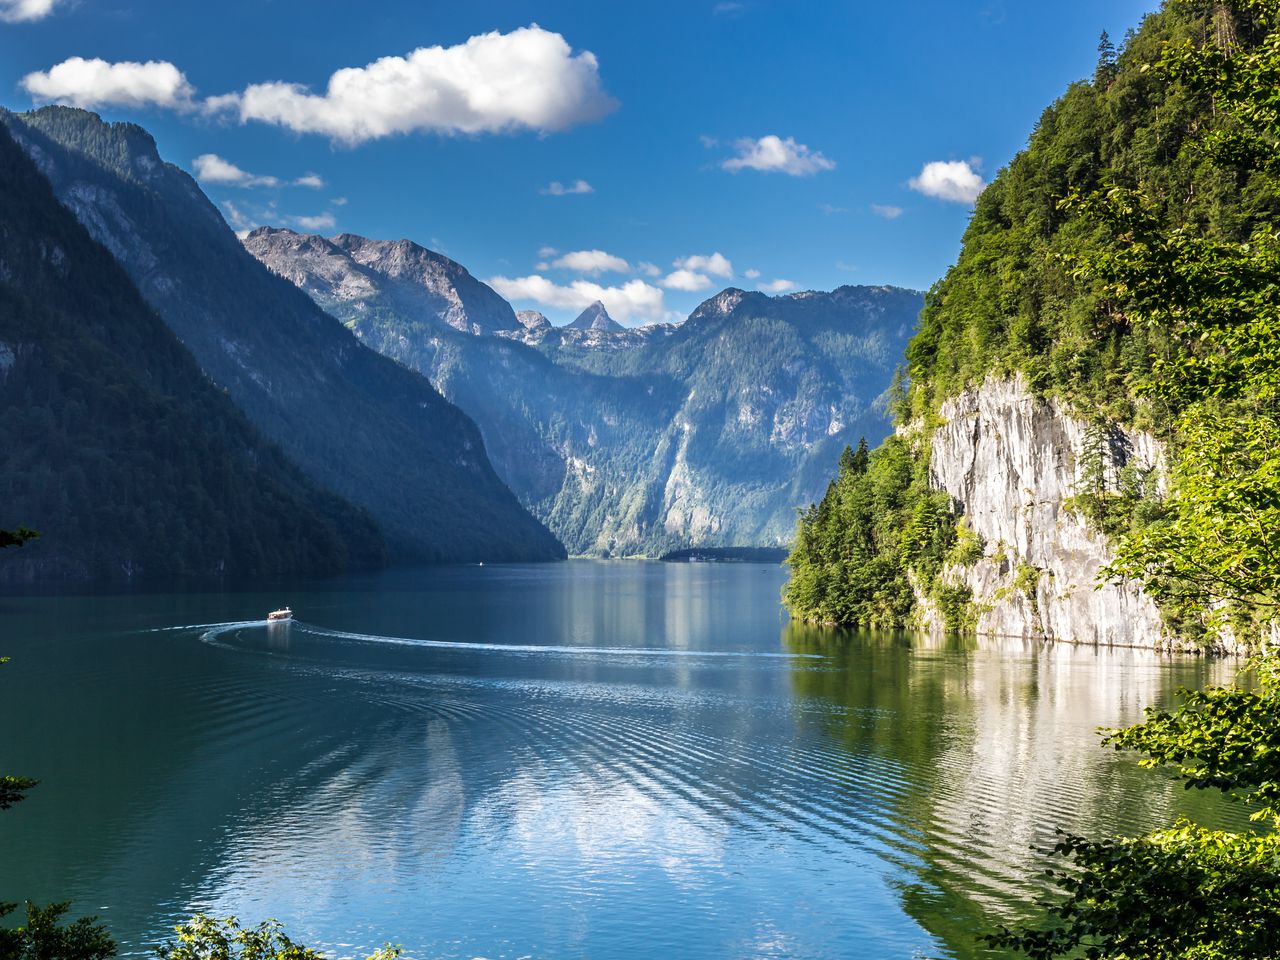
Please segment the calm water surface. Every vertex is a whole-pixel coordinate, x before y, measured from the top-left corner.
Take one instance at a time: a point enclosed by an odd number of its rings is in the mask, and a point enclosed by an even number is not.
[[[127,954],[143,952],[192,911],[280,918],[298,939],[346,957],[394,940],[413,958],[891,958],[984,956],[973,935],[993,921],[1021,916],[1038,890],[1032,878],[1058,825],[1088,833],[1141,831],[1185,812],[1222,824],[1242,818],[1099,746],[1094,728],[1137,720],[1145,704],[1169,701],[1176,687],[1228,680],[1232,665],[1122,651],[967,643],[817,630],[786,623],[777,603],[784,572],[769,566],[578,562],[557,565],[411,570],[259,593],[0,598],[0,653],[14,659],[0,674],[0,769],[38,777],[43,785],[0,819],[0,900],[69,898],[105,919]],[[300,620],[268,629],[264,612],[289,601]]]

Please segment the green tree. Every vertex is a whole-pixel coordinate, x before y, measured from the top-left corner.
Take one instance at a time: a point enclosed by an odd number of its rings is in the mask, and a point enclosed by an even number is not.
[[[1079,260],[1079,273],[1098,278],[1133,322],[1163,330],[1171,349],[1155,360],[1143,392],[1174,410],[1177,444],[1166,517],[1124,538],[1114,572],[1140,579],[1148,590],[1217,626],[1255,629],[1275,619],[1280,593],[1280,561],[1275,532],[1280,526],[1280,245],[1272,225],[1258,225],[1244,241],[1210,235],[1193,222],[1170,230],[1161,221],[1161,199],[1133,189],[1116,189],[1066,201],[1104,223],[1117,242],[1113,251]],[[1172,767],[1189,788],[1214,789],[1256,805],[1253,817],[1271,827],[1266,833],[1210,831],[1186,820],[1147,836],[1094,841],[1066,835],[1055,849],[1072,866],[1050,874],[1064,897],[1050,904],[1047,926],[997,931],[987,942],[1041,959],[1070,956],[1172,960],[1272,958],[1280,954],[1280,659],[1273,651],[1255,659],[1256,685],[1181,692],[1182,706],[1171,712],[1149,709],[1144,723],[1107,734],[1113,747],[1139,752],[1146,766]],[[1279,193],[1280,98],[1280,0],[1247,0],[1233,7],[1216,5],[1208,42],[1168,44],[1152,69],[1158,76],[1209,96],[1223,119],[1204,138],[1204,159],[1226,179],[1264,180]]]
[[[60,922],[69,907],[68,903],[54,903],[42,908],[27,902],[25,924],[11,928],[0,927],[0,960],[105,960],[116,955],[116,947],[103,926],[96,922],[96,918],[81,918],[66,924]],[[0,919],[16,910],[16,904],[0,904]]]
[[[253,927],[242,927],[236,917],[218,918],[198,914],[175,928],[176,938],[156,949],[156,955],[162,960],[324,960],[325,954],[291,940],[277,920],[267,920]],[[399,947],[388,944],[371,954],[368,960],[394,960],[402,954]]]

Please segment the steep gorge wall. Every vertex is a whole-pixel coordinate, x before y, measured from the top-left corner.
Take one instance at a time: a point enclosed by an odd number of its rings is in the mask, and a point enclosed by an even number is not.
[[[983,557],[968,566],[949,564],[941,574],[944,584],[968,586],[977,612],[977,633],[1101,645],[1167,648],[1176,644],[1164,627],[1158,606],[1133,582],[1100,581],[1099,574],[1115,555],[1104,534],[1090,528],[1084,517],[1068,507],[1082,486],[1082,455],[1088,442],[1088,425],[1057,402],[1034,397],[1021,379],[988,379],[981,387],[968,390],[942,404],[930,449],[930,482],[951,497],[967,526],[984,541]],[[1148,434],[1116,429],[1105,448],[1103,477],[1114,487],[1120,469],[1130,463],[1142,470],[1163,470],[1161,445]],[[942,615],[926,596],[919,597],[922,624],[939,627]]]

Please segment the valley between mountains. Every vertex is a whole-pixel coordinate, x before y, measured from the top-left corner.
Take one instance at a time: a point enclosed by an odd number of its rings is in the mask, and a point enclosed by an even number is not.
[[[278,555],[270,568],[303,572],[367,565],[381,553],[393,561],[549,560],[571,555],[653,557],[689,547],[784,546],[790,542],[798,510],[821,497],[839,451],[863,437],[874,444],[891,430],[885,400],[923,299],[919,292],[887,287],[848,287],[775,296],[729,288],[705,301],[684,321],[626,329],[597,302],[564,328],[512,305],[461,265],[408,240],[373,240],[346,234],[329,238],[264,227],[238,238],[189,174],[161,158],[149,133],[134,124],[103,122],[95,113],[49,106],[27,114],[0,114],[5,128],[80,227],[124,269],[100,282],[132,287],[265,443],[375,526],[382,542],[331,555],[324,565]],[[233,541],[192,563],[193,546],[157,520],[139,528],[113,521],[115,547],[103,553],[83,552],[74,535],[33,543],[7,574],[11,579],[130,579],[170,572],[260,572]],[[24,487],[18,460],[0,469],[14,495],[11,505],[35,528],[58,531],[57,505]],[[157,517],[179,515],[183,498],[208,494],[197,480],[148,501]],[[150,354],[119,358],[144,380],[172,375]],[[62,512],[79,529],[101,525],[86,497]],[[38,353],[15,334],[5,338],[4,355],[20,366]],[[66,415],[66,397],[49,401],[54,419]]]

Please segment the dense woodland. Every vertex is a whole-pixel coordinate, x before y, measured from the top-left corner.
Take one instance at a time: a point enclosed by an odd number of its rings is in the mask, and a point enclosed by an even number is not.
[[[204,378],[192,357],[151,310],[118,264],[57,201],[48,184],[6,131],[0,130],[0,437],[0,522],[35,527],[43,537],[3,556],[0,578],[11,580],[117,579],[183,575],[240,577],[291,572],[323,574],[383,563],[387,550],[369,516],[311,483],[253,428],[225,396]]]
[[[1228,37],[1236,46],[1257,43],[1267,29],[1255,7],[1232,10],[1207,0],[1176,0],[1150,16],[1117,47],[1103,36],[1094,78],[1074,84],[1043,114],[1027,145],[979,196],[957,262],[929,293],[906,359],[909,388],[897,398],[897,422],[912,427],[911,440],[893,439],[870,453],[866,469],[850,469],[846,458],[822,501],[801,516],[791,561],[794,576],[785,596],[791,611],[803,619],[851,624],[903,625],[915,609],[913,585],[932,599],[952,627],[965,627],[974,616],[967,599],[936,578],[947,559],[959,559],[975,545],[927,482],[927,441],[940,403],[992,375],[1020,375],[1037,394],[1061,399],[1101,435],[1117,423],[1151,430],[1177,450],[1179,400],[1142,390],[1156,364],[1186,348],[1174,326],[1140,321],[1123,295],[1081,266],[1118,245],[1114,231],[1080,199],[1113,187],[1140,188],[1162,228],[1181,227],[1222,241],[1239,241],[1280,214],[1280,194],[1261,171],[1215,165],[1203,150],[1204,137],[1225,122],[1208,93],[1150,69],[1166,45]],[[1165,509],[1151,501],[1140,477],[1125,475],[1118,490],[1102,497],[1086,490],[1075,505],[1100,529],[1117,539],[1160,522]],[[1170,621],[1192,630],[1192,621],[1172,602]]]

